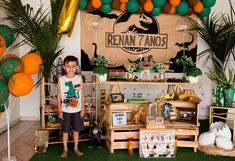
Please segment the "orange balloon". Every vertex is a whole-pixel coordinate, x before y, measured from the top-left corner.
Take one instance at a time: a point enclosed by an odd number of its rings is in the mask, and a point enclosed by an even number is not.
[[[171,7],[169,14],[172,14],[170,15],[175,14],[176,10],[176,7]]]
[[[0,55],[1,55],[5,52],[6,48],[6,42],[3,36],[0,35]]]
[[[96,9],[100,8],[102,5],[102,4],[101,0],[92,0],[92,2],[91,2],[93,7]]]
[[[12,76],[11,77],[8,82],[8,86],[9,90],[13,95],[18,96],[24,96],[31,92],[33,88],[34,84],[33,79],[28,75],[24,73],[17,73]]]
[[[202,12],[202,11],[204,7],[202,2],[198,2],[193,8],[193,9],[195,13],[199,13]]]
[[[126,3],[121,3],[120,8],[121,11],[126,11]]]
[[[6,59],[10,57],[20,58],[16,55],[14,54],[6,54],[5,57],[4,55],[0,61],[0,63]]]
[[[127,3],[129,1],[127,0],[120,0],[121,3]]]
[[[179,5],[180,4],[180,0],[169,0],[169,4],[173,7],[175,7]]]
[[[154,7],[152,1],[150,0],[148,0],[144,3],[143,8],[146,12],[151,12],[152,11]]]
[[[40,71],[42,66],[42,60],[40,56],[38,54],[34,53],[29,53],[25,54],[22,58],[21,56],[21,60],[24,65],[24,73],[28,74],[29,75],[35,74],[36,73]]]

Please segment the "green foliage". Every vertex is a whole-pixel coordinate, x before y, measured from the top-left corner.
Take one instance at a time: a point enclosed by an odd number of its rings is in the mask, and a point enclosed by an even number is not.
[[[230,5],[230,14],[217,13],[217,14],[214,13],[209,16],[204,18],[200,17],[199,21],[187,17],[187,21],[191,23],[193,28],[190,30],[196,30],[200,37],[208,44],[209,48],[203,51],[199,54],[199,58],[203,56],[207,56],[205,63],[206,64],[211,57],[214,67],[218,66],[216,65],[217,61],[213,59],[215,54],[215,56],[224,64],[226,69],[228,61],[229,58],[233,58],[235,61],[235,55],[234,51],[235,43],[235,22],[233,18],[235,14],[234,9],[232,5],[231,0],[228,0],[228,1]],[[215,70],[217,70],[216,67]]]
[[[235,84],[235,74],[233,70],[234,69],[229,69],[228,73],[226,75],[225,66],[220,59],[218,59],[214,54],[212,59],[217,63],[215,63],[215,67],[217,70],[212,69],[214,68],[209,69],[209,73],[208,71],[206,74],[210,80],[214,81],[219,85],[224,88],[234,88]]]
[[[202,73],[201,69],[200,69],[196,67],[192,67],[188,69],[186,75],[186,76],[190,76],[195,77],[202,75]]]
[[[63,0],[50,0],[51,4],[51,11],[43,10],[41,5],[36,11],[29,4],[23,5],[20,0],[1,0],[0,7],[5,10],[6,17],[3,19],[11,21],[12,26],[13,30],[16,35],[16,37],[20,35],[22,36],[20,40],[14,47],[19,47],[23,45],[30,45],[32,51],[36,51],[41,57],[43,62],[42,66],[42,70],[40,74],[44,77],[47,82],[52,75],[54,70],[54,61],[62,52],[63,48],[60,47],[59,44],[61,37],[58,33],[58,23],[60,14],[63,4]]]
[[[95,74],[100,74],[101,75],[108,74],[109,71],[107,67],[102,65],[98,65],[100,66],[96,66],[93,71]]]
[[[179,65],[185,66],[188,67],[195,65],[194,64],[191,57],[187,57],[186,55],[182,55],[182,57],[181,58],[177,58],[176,60],[176,64]]]
[[[95,74],[101,74],[99,75],[108,74],[109,71],[108,68],[104,65],[108,64],[108,60],[103,56],[97,56],[99,57],[95,57],[90,60],[92,61],[90,61],[92,65],[95,65],[95,67],[93,71]]]

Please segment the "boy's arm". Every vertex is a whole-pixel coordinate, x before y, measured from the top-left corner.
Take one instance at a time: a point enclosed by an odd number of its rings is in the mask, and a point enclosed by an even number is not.
[[[57,105],[59,116],[59,118],[63,119],[63,114],[61,106],[61,94],[60,85],[60,81],[58,81],[57,90]]]
[[[83,81],[81,81],[81,114],[80,112],[81,119],[84,115],[85,105],[84,93],[84,90]]]

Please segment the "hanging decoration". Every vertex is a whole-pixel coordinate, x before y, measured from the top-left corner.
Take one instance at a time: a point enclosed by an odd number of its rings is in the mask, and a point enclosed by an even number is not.
[[[193,14],[194,13],[201,17],[206,17],[210,15],[211,9],[215,4],[217,0],[81,0],[80,7],[80,9],[90,11],[97,9],[104,13],[109,13],[113,10],[119,10],[123,12],[127,10],[128,11],[132,13],[134,13],[141,14],[145,12],[149,13],[153,16],[158,16],[162,13],[173,15],[174,14],[178,14],[182,16],[189,15]]]
[[[40,56],[36,53],[29,53],[25,54],[22,58],[21,56],[21,60],[24,66],[24,70],[23,72],[29,75],[31,75],[35,74],[41,70],[42,64],[42,60]]]
[[[1,24],[0,25],[0,35],[2,35],[6,42],[6,48],[7,48],[13,43],[14,39],[13,31],[12,30],[9,26]]]
[[[6,42],[3,36],[0,35],[0,56],[5,52],[6,48]]]
[[[24,96],[31,92],[32,88],[33,90],[34,83],[33,79],[28,75],[24,73],[17,73],[13,75],[8,82],[8,87],[11,93],[16,96]]]
[[[68,34],[68,36],[72,36],[71,35],[74,25],[79,7],[80,0],[65,0],[63,6],[60,16],[59,20],[58,31],[59,34]]]

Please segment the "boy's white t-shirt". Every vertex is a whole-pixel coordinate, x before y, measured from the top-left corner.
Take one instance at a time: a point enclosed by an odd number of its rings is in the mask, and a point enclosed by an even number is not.
[[[62,111],[68,113],[73,113],[81,111],[82,102],[81,101],[81,83],[82,79],[81,75],[76,75],[72,78],[67,78],[65,75],[59,78],[60,84],[60,88],[62,103]]]

